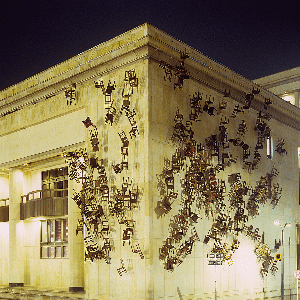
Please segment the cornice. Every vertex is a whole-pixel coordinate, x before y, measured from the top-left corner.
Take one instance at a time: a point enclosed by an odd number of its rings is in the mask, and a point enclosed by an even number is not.
[[[70,71],[79,69],[89,64],[97,64],[97,60],[102,57],[111,54],[129,45],[134,43],[145,36],[145,29],[149,24],[143,24],[110,40],[106,41],[71,58],[58,64],[51,67],[12,86],[11,86],[0,92],[0,104],[5,99],[9,98],[22,92],[27,91],[32,92],[32,89],[36,87],[45,84],[48,86],[47,82],[52,80],[64,74],[70,73]],[[59,81],[62,79],[60,77]]]
[[[63,163],[65,160],[63,156],[62,157],[63,152],[68,151],[72,151],[81,147],[84,147],[85,143],[84,141],[71,145],[54,149],[36,154],[10,161],[0,164],[0,170],[7,170],[11,168],[16,167],[21,168],[24,172],[28,169],[32,170],[40,168],[42,166],[51,165],[55,162],[56,166],[58,162]]]
[[[0,93],[0,117],[4,115],[37,103],[64,91],[71,83],[75,83],[80,86],[118,69],[123,68],[139,61],[147,59],[158,62],[162,59],[167,59],[178,63],[180,60],[180,52],[187,52],[190,58],[186,60],[185,65],[191,74],[191,79],[198,81],[222,93],[230,87],[232,99],[239,102],[243,101],[243,96],[255,89],[260,89],[260,93],[255,96],[254,108],[259,109],[263,106],[265,98],[269,98],[273,101],[272,108],[272,113],[274,118],[281,122],[300,131],[300,109],[285,101],[264,88],[238,74],[232,70],[214,61],[188,45],[176,39],[153,26],[146,23],[109,41],[105,42],[39,74],[33,76],[36,80],[41,79],[35,85],[29,86],[31,78],[20,83],[24,88],[13,95],[9,95],[5,98],[2,97],[16,88],[16,85]]]
[[[203,55],[193,49],[189,53],[189,49],[184,45],[180,48],[170,47],[170,45],[165,45],[165,47],[160,47],[160,43],[157,39],[154,43],[150,36],[149,46],[150,44],[153,50],[149,50],[150,60],[158,64],[163,60],[166,60],[169,64],[178,65],[180,61],[180,51],[186,51],[189,55],[191,57],[185,60],[185,66],[189,73],[190,79],[200,83],[222,94],[224,94],[225,89],[230,91],[230,98],[235,101],[240,103],[244,103],[244,97],[254,89],[259,89],[260,93],[254,97],[251,107],[257,111],[263,108],[265,103],[265,99],[271,99],[272,104],[269,108],[272,118],[290,127],[300,131],[300,109],[277,96],[268,90],[261,87],[252,81],[248,80],[231,70],[219,65],[212,61],[200,61]]]
[[[260,84],[258,80],[257,82],[258,84],[266,89],[268,89],[284,85],[296,82],[300,82],[300,75],[294,75],[296,76],[291,76],[277,80],[273,82],[264,84]]]
[[[287,70],[277,73],[253,80],[256,83],[267,89],[279,86],[279,85],[283,85],[299,81],[300,79],[300,67],[298,67],[291,69]]]
[[[104,55],[96,60],[90,61],[80,67],[71,69],[52,78],[47,80],[47,86],[45,86],[46,82],[42,82],[40,86],[37,84],[34,91],[27,89],[19,93],[2,100],[0,108],[0,118],[6,115],[43,101],[65,91],[72,83],[76,83],[77,87],[88,82],[96,79],[120,68],[146,58],[148,54],[146,50],[147,41],[147,37],[143,37],[139,41],[135,41],[134,45],[129,45],[125,51],[116,51],[113,56],[111,53],[107,56]]]

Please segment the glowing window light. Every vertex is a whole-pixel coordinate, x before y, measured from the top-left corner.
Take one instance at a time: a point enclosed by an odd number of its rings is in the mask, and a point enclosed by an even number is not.
[[[267,158],[271,159],[272,157],[272,141],[271,137],[268,137],[267,140]]]
[[[283,99],[288,102],[289,102],[294,105],[295,105],[295,97],[292,95],[283,95],[282,98]]]

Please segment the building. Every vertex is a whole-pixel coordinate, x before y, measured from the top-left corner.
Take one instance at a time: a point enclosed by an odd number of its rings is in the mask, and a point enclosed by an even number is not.
[[[4,90],[0,94],[0,251],[0,283],[4,290],[13,289],[30,293],[62,290],[67,293],[62,296],[92,299],[214,299],[216,293],[222,299],[280,299],[282,262],[279,253],[284,259],[284,286],[286,295],[296,295],[296,281],[293,275],[294,270],[299,269],[299,249],[300,241],[298,228],[299,212],[299,150],[300,110],[264,88],[206,57],[196,50],[149,24],[144,24],[136,28]],[[284,228],[284,242],[281,238],[281,228],[273,224],[277,219]]]
[[[300,67],[299,67],[281,72],[267,76],[254,80],[255,83],[266,89],[279,96],[285,100],[298,107],[299,107],[299,98],[300,76],[299,78],[300,72]]]

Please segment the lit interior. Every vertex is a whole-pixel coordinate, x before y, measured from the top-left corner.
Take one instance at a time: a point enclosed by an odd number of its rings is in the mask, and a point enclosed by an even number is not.
[[[283,99],[288,102],[289,102],[294,105],[295,105],[295,97],[292,95],[283,95],[282,98]]]

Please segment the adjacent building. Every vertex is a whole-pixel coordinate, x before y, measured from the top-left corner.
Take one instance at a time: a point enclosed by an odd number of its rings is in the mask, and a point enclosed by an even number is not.
[[[255,83],[266,89],[279,96],[288,102],[298,107],[299,107],[299,99],[300,77],[300,67],[299,67],[281,72],[267,76],[254,80]]]
[[[298,92],[290,89],[276,93],[281,96],[287,91],[294,95],[294,106],[267,90],[280,79],[273,81],[266,86],[260,81],[252,82],[149,24],[144,24],[134,29],[63,62],[0,92],[0,285],[4,287],[45,290],[64,290],[87,299],[214,299],[216,294],[221,299],[279,299],[281,292],[282,258],[284,258],[284,291],[286,295],[296,295],[296,281],[292,273],[300,267],[299,196],[299,178],[300,116]],[[274,224],[275,219],[284,229],[284,238],[280,237],[282,229]],[[285,79],[285,83],[292,85],[294,79]]]

